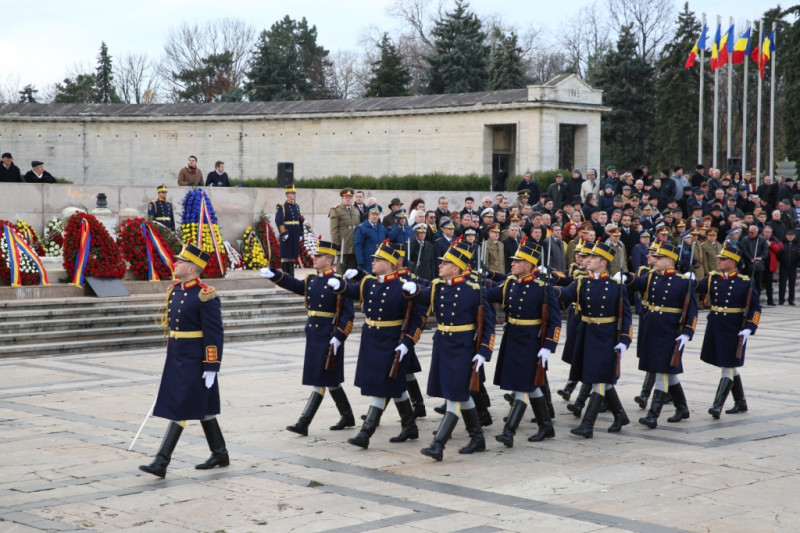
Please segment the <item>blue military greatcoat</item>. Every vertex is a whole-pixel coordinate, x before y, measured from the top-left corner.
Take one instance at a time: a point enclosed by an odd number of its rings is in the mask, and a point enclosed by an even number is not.
[[[173,207],[171,202],[156,200],[150,202],[148,206],[148,216],[152,220],[168,228],[173,231],[175,230]]]
[[[302,218],[299,206],[294,202],[288,199],[282,204],[278,204],[275,219],[275,223],[278,228],[279,236],[280,250],[279,254],[281,259],[295,259],[299,256],[300,250],[300,240],[303,234],[302,223]]]
[[[201,420],[207,416],[220,413],[219,379],[215,379],[211,388],[206,388],[203,373],[207,371],[219,371],[223,346],[223,330],[220,301],[214,289],[195,279],[185,283],[176,283],[170,286],[168,293],[167,313],[169,333],[166,359],[153,415],[172,420]]]
[[[332,277],[342,280],[344,279],[331,268],[319,274],[310,274],[302,281],[275,269],[276,276],[272,280],[280,287],[305,296],[305,306],[308,312],[308,318],[305,328],[306,346],[305,351],[302,384],[318,387],[338,387],[344,380],[344,342],[353,328],[354,308],[352,300],[344,297],[344,283],[338,291],[328,286],[327,281]],[[332,371],[325,370],[330,341],[334,335],[342,343],[335,355],[335,367]],[[334,326],[337,304],[337,298],[340,294],[343,298],[338,323]]]

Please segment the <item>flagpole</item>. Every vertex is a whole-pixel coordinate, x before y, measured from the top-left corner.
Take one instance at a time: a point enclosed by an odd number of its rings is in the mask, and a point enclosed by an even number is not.
[[[747,169],[746,160],[747,162],[747,114],[748,92],[748,62],[749,60],[746,46],[744,58],[743,102],[743,119],[742,142],[742,148],[741,152],[742,156],[742,177]],[[751,28],[749,19],[746,24],[746,31]],[[756,175],[757,184],[760,184],[759,177]]]
[[[762,96],[762,79],[759,73],[758,79],[757,98],[757,122],[756,127],[757,131],[756,136],[756,175],[759,182],[760,182],[761,170],[761,118]],[[761,47],[763,39],[763,20],[759,20],[759,32],[758,36],[759,40],[759,66],[761,62]]]
[[[705,46],[704,46],[699,49],[700,55],[700,77],[699,100],[698,123],[698,163],[702,163],[703,159],[703,129],[704,107],[703,103],[704,97],[704,68]],[[701,36],[703,30],[706,26],[706,15],[704,12],[702,15]]]
[[[733,63],[732,53],[726,56],[728,61],[727,66],[728,83],[727,94],[727,148],[726,152],[728,162],[732,156],[732,85]],[[727,45],[734,38],[734,34],[728,34],[728,38],[726,41],[726,47],[729,51],[731,47]],[[733,26],[734,22],[733,17],[729,17],[730,26]]]
[[[775,167],[774,158],[774,119],[775,111],[774,107],[775,99],[776,67],[776,56],[777,46],[775,46],[776,36],[776,24],[775,20],[772,25],[772,37],[770,41],[770,49],[775,49],[770,51],[771,75],[771,80],[770,111],[770,128],[769,175],[774,177],[773,175]]]
[[[713,134],[712,151],[712,165],[714,168],[718,168],[717,157],[718,159],[718,73],[719,75],[718,68],[715,67],[714,72],[714,84],[713,105],[712,128]],[[717,23],[719,28],[721,24],[721,16],[717,15]],[[717,61],[719,58],[719,50],[717,50]],[[716,38],[716,32],[715,34],[715,40]]]

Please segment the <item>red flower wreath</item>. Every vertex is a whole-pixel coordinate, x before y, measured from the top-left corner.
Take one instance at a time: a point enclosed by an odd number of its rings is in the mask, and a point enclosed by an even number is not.
[[[81,228],[81,219],[87,219],[91,233],[91,249],[85,275],[89,277],[102,278],[116,278],[120,279],[125,275],[126,265],[119,248],[106,229],[93,215],[83,212],[77,212],[68,219],[64,235],[63,265],[69,278],[74,278],[76,258],[79,252]]]
[[[0,250],[0,276],[5,282],[10,284],[10,269],[7,262],[7,257],[1,248]],[[22,285],[40,285],[40,277],[38,273],[31,273],[21,272],[21,277]],[[17,231],[17,225],[5,220],[0,220],[0,235],[4,234],[4,227],[7,226]]]
[[[264,247],[265,251],[269,250],[269,266],[276,268],[281,268],[281,261],[279,255],[279,242],[276,233],[271,224],[268,216],[262,215],[257,225],[256,232],[259,239]]]
[[[159,224],[152,223],[142,218],[131,218],[122,222],[119,230],[118,241],[122,254],[130,265],[130,269],[139,280],[149,280],[149,271],[147,257],[147,246],[142,233],[141,226],[142,222],[146,222],[148,228],[162,244],[173,260],[175,255],[171,247],[166,242],[158,228]],[[154,251],[153,256],[153,264],[157,274],[161,280],[172,280],[172,273],[169,268]]]

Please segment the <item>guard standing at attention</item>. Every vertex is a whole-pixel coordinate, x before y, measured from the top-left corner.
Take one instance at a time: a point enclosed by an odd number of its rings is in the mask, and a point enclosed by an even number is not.
[[[278,228],[280,249],[279,254],[282,266],[282,270],[290,276],[294,276],[294,263],[300,252],[300,242],[303,233],[302,228],[303,217],[301,215],[300,209],[296,201],[296,190],[293,183],[285,188],[286,201],[282,204],[278,204],[275,219],[275,223]]]
[[[720,418],[721,410],[728,395],[732,390],[735,403],[726,413],[731,415],[748,411],[739,370],[745,363],[745,345],[750,335],[755,334],[762,313],[757,291],[753,289],[753,280],[738,273],[737,266],[741,260],[741,250],[734,244],[726,240],[717,258],[718,271],[711,272],[708,276],[697,283],[696,292],[700,294],[707,294],[708,302],[711,306],[701,352],[701,360],[707,363],[720,368],[722,374],[712,407],[707,411],[716,419]]]
[[[428,313],[435,313],[437,321],[437,330],[434,335],[431,367],[428,379],[427,395],[446,399],[446,411],[431,446],[422,449],[421,453],[438,461],[443,460],[443,451],[460,416],[463,415],[470,439],[469,444],[458,451],[463,455],[485,450],[485,441],[478,413],[469,387],[473,371],[478,372],[480,382],[485,380],[483,364],[491,358],[494,343],[495,321],[494,310],[482,287],[469,277],[469,265],[476,250],[474,246],[463,241],[455,241],[441,259],[438,276],[428,288],[410,281],[403,284],[403,289],[412,301],[428,305]],[[479,309],[482,309],[483,319],[479,321]]]
[[[186,420],[200,420],[212,455],[206,462],[196,465],[195,469],[210,469],[216,466],[229,466],[229,457],[221,430],[216,417],[220,412],[220,399],[217,375],[221,363],[223,344],[223,330],[220,301],[213,287],[204,284],[198,279],[208,262],[209,255],[192,244],[186,244],[176,261],[174,274],[178,281],[169,286],[165,304],[161,312],[161,322],[167,333],[167,355],[153,415],[171,420],[153,463],[138,467],[143,471],[164,479],[174,449],[182,433]]]
[[[175,226],[173,210],[173,206],[171,202],[167,201],[167,188],[165,184],[161,184],[157,189],[158,199],[149,203],[147,216],[148,220],[154,221],[168,228],[172,231],[175,231]]]
[[[306,436],[308,428],[322,402],[327,387],[342,418],[329,430],[341,430],[355,425],[354,415],[346,394],[341,385],[344,381],[344,342],[352,330],[354,313],[353,301],[343,296],[344,286],[336,292],[326,282],[332,278],[343,279],[334,270],[334,260],[340,249],[337,244],[318,240],[313,261],[317,274],[310,274],[302,281],[268,267],[261,269],[261,275],[285,289],[304,296],[308,317],[305,329],[306,345],[302,383],[311,387],[312,391],[305,408],[296,424],[287,426],[287,430]],[[333,354],[332,368],[328,368],[328,361],[330,350]]]

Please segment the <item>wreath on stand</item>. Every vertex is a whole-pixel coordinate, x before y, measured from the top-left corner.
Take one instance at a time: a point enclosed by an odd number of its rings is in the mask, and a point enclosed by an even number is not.
[[[297,261],[301,267],[308,268],[313,268],[313,258],[316,248],[318,236],[311,226],[307,222],[303,222],[303,237],[301,241],[300,252]]]
[[[270,218],[266,215],[262,213],[256,228],[256,234],[264,250],[269,252],[267,256],[270,266],[274,268],[281,268],[281,263],[279,253],[279,243],[277,235],[271,224]]]
[[[48,257],[61,257],[63,252],[64,239],[63,235],[66,225],[64,220],[58,217],[54,217],[47,224],[44,231],[43,245],[45,250],[45,255]]]
[[[206,278],[219,278],[224,277],[226,268],[230,266],[228,257],[218,225],[217,218],[209,198],[201,187],[188,191],[183,201],[181,232],[183,242],[194,244],[211,255],[202,276]]]
[[[159,224],[148,221],[143,218],[131,218],[122,222],[119,229],[118,242],[123,256],[128,262],[131,270],[137,279],[155,281],[173,279],[175,252],[158,229]]]
[[[79,287],[83,286],[84,277],[109,278],[121,279],[124,275],[127,267],[117,244],[111,237],[104,225],[93,215],[83,212],[76,212],[68,219],[65,230],[63,254],[63,266],[69,278]]]
[[[48,285],[49,283],[45,269],[38,258],[38,254],[19,231],[16,225],[6,220],[0,220],[0,278],[13,286]]]
[[[248,226],[243,235],[243,244],[244,264],[246,269],[253,270],[257,270],[269,266],[269,260],[264,252],[264,248],[260,240],[251,226]]]
[[[45,255],[45,249],[41,240],[35,229],[28,223],[22,219],[18,219],[16,223],[17,232],[26,239],[26,240],[40,257]]]

